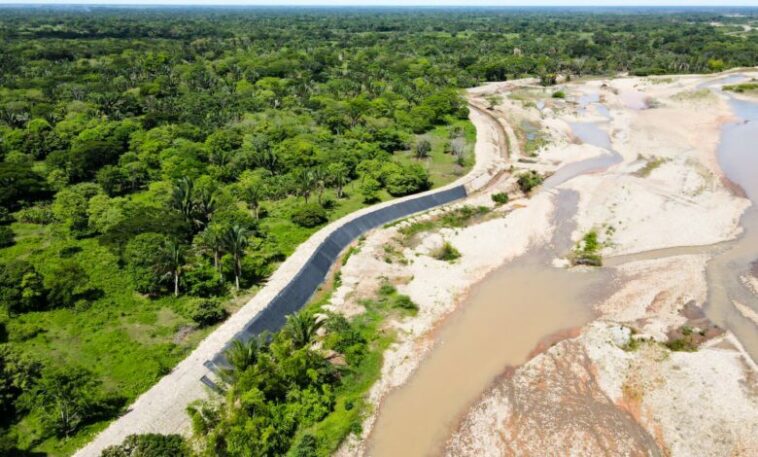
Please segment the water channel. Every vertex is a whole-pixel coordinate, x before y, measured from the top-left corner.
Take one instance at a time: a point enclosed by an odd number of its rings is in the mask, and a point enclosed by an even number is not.
[[[608,154],[567,165],[545,182],[542,192],[553,192],[557,209],[555,216],[556,230],[553,241],[549,246],[533,250],[519,260],[494,271],[472,289],[462,306],[445,321],[437,333],[435,346],[406,384],[392,392],[384,401],[369,441],[369,455],[379,457],[439,455],[452,428],[468,408],[506,367],[524,363],[532,350],[547,336],[585,323],[592,319],[592,305],[610,295],[613,287],[611,270],[573,271],[553,268],[549,261],[556,256],[563,256],[570,247],[570,234],[573,229],[572,217],[576,209],[577,195],[569,191],[556,191],[556,186],[578,175],[603,169],[619,161],[620,157],[610,146],[610,140],[602,122],[572,124],[574,135],[586,142],[607,150]],[[623,257],[624,261],[693,252],[709,252],[715,255],[708,266],[709,295],[705,313],[715,322],[733,331],[755,359],[758,352],[758,333],[755,326],[735,310],[730,300],[736,299],[758,311],[758,301],[739,280],[739,275],[748,272],[751,263],[758,259],[758,211],[754,204],[741,220],[745,231],[737,240],[708,247],[674,248]],[[724,126],[719,151],[719,162],[727,177],[742,188],[753,203],[758,201],[758,104],[730,98],[730,104],[740,121]],[[590,98],[583,102],[598,104],[598,100]]]

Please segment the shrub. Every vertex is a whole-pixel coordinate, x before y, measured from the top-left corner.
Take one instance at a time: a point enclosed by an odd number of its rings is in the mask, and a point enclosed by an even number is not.
[[[525,193],[529,193],[533,189],[538,186],[543,182],[543,178],[538,172],[531,170],[518,174],[518,184],[520,189]]]
[[[573,262],[575,265],[598,266],[602,266],[602,258],[599,253],[601,246],[598,240],[598,236],[596,230],[592,230],[585,234],[579,246],[575,250]]]
[[[115,446],[110,446],[102,451],[101,457],[188,457],[192,455],[184,439],[179,435],[143,434],[139,435],[130,435],[126,437],[122,444]]]
[[[552,98],[563,99],[567,98],[566,97],[565,91],[559,90],[557,91],[556,91],[552,94]]]
[[[318,447],[317,439],[311,434],[307,433],[303,435],[300,441],[297,445],[295,449],[294,455],[297,457],[310,457],[316,455]]]
[[[141,293],[154,294],[162,290],[162,282],[160,276],[155,274],[155,266],[159,263],[161,249],[168,241],[168,237],[162,234],[154,233],[141,233],[128,242],[124,251],[124,259],[126,263],[127,270],[132,280],[136,290]]]
[[[208,299],[201,299],[190,302],[189,309],[189,317],[201,327],[206,327],[221,321],[226,317],[227,313],[218,300]]]
[[[461,257],[461,253],[449,242],[445,241],[441,247],[433,254],[433,257],[439,260],[451,262]]]
[[[381,188],[381,183],[376,179],[372,177],[365,177],[361,184],[360,191],[363,198],[364,203],[373,203],[379,200],[379,192]]]
[[[492,201],[496,203],[498,205],[502,205],[508,203],[509,199],[508,193],[500,192],[498,193],[492,194],[491,197]]]
[[[291,220],[298,225],[309,228],[317,226],[327,221],[327,214],[325,209],[321,205],[311,203],[309,204],[305,204],[296,209],[292,214]]]
[[[395,293],[396,292],[396,288],[391,283],[387,282],[383,282],[381,286],[380,285],[379,294],[382,296],[389,296]]]
[[[42,277],[31,264],[23,260],[14,260],[0,265],[0,306],[5,308],[12,313],[19,313],[41,309],[45,305],[44,297],[47,293],[43,286],[43,281]]]
[[[183,278],[186,289],[190,295],[201,297],[210,297],[221,294],[224,288],[224,284],[223,277],[213,266],[206,262],[202,262],[195,265],[184,273]]]
[[[0,226],[0,248],[11,246],[15,243],[14,234],[13,230],[8,226]]]
[[[52,223],[54,218],[50,205],[36,205],[25,208],[17,212],[15,216],[18,222],[38,224],[48,224]]]
[[[82,266],[77,262],[73,260],[66,260],[59,265],[51,274],[46,276],[44,280],[44,286],[48,291],[47,296],[47,300],[50,305],[55,306],[71,307],[79,300],[88,297],[95,291],[90,285],[90,280],[89,276]]]
[[[427,137],[420,137],[417,141],[414,147],[414,153],[416,158],[420,160],[428,157],[430,153],[432,148],[431,143]]]
[[[411,311],[416,311],[419,309],[418,305],[414,302],[412,300],[409,296],[401,294],[397,294],[394,298],[393,303],[392,301],[394,307],[400,308],[404,310]]]
[[[388,173],[385,179],[385,184],[388,192],[394,196],[401,196],[419,192],[428,189],[430,185],[428,172],[424,167],[418,164],[412,164],[408,166],[400,168],[392,172]]]
[[[691,336],[685,336],[683,337],[674,339],[664,343],[667,348],[672,351],[689,352],[695,352],[698,348]]]

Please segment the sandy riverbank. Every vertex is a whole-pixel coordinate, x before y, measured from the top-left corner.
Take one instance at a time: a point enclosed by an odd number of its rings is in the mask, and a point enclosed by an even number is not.
[[[750,202],[732,193],[721,174],[714,156],[721,126],[733,117],[723,98],[699,87],[708,78],[687,76],[659,78],[630,78],[572,83],[562,86],[567,98],[558,99],[527,81],[491,84],[470,93],[517,130],[524,124],[536,126],[545,139],[532,158],[524,150],[529,140],[509,132],[510,141],[521,146],[513,155],[515,169],[534,169],[547,174],[565,165],[608,154],[608,150],[576,140],[571,123],[594,122],[605,130],[620,161],[610,168],[577,177],[528,199],[520,198],[511,177],[462,204],[493,206],[489,194],[506,189],[514,197],[509,204],[493,210],[484,220],[463,228],[441,230],[422,236],[417,246],[398,244],[400,225],[370,234],[342,269],[342,286],[333,294],[332,309],[349,314],[360,313],[359,298],[372,296],[384,277],[419,304],[419,315],[387,324],[397,331],[397,342],[386,351],[381,380],[371,389],[370,400],[378,412],[386,396],[409,379],[435,343],[435,330],[456,307],[469,289],[491,271],[552,240],[557,191],[572,190],[579,196],[572,239],[577,241],[592,228],[598,232],[606,256],[681,246],[708,245],[733,238],[740,233],[739,219]],[[597,319],[516,369],[507,371],[464,416],[446,447],[449,455],[524,455],[539,449],[541,454],[698,455],[748,455],[758,450],[758,389],[755,366],[732,335],[714,328],[700,314],[708,292],[704,275],[707,255],[683,255],[624,263],[613,268],[616,291],[596,307]],[[353,436],[341,449],[339,455],[365,455],[376,414],[365,419],[362,437]],[[700,349],[694,352],[672,352],[662,344],[694,329]],[[462,254],[454,264],[436,260],[428,254],[445,240],[451,242]],[[492,129],[479,117],[477,147],[493,147]],[[387,246],[401,254],[388,263]]]

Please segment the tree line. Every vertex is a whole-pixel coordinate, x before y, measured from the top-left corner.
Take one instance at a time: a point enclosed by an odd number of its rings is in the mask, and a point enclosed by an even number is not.
[[[488,81],[537,75],[546,86],[559,74],[577,75],[706,72],[758,64],[756,34],[726,35],[710,22],[732,23],[738,19],[718,11],[689,11],[674,15],[657,11],[478,10],[310,9],[134,9],[0,8],[0,395],[0,454],[22,453],[36,449],[58,455],[69,454],[91,426],[113,417],[142,389],[117,370],[82,367],[78,360],[103,358],[109,343],[57,348],[80,333],[95,341],[107,334],[135,345],[125,357],[127,365],[153,361],[158,367],[141,381],[150,384],[182,356],[172,336],[151,356],[158,333],[132,335],[140,325],[158,326],[157,310],[148,319],[139,313],[155,303],[198,332],[224,319],[230,310],[225,300],[259,284],[313,231],[335,217],[376,201],[430,189],[433,150],[441,142],[452,174],[468,166],[466,133],[457,126],[468,114],[460,89]],[[235,401],[264,414],[253,419],[239,411],[224,417],[211,408],[197,425],[225,455],[276,455],[295,449],[324,446],[325,435],[305,433],[337,409],[334,391],[352,378],[308,346],[315,321],[296,316],[281,335],[238,349],[233,359],[245,360],[230,380]],[[349,351],[369,351],[367,329],[333,317],[324,327],[331,344],[355,369],[365,360]],[[184,446],[177,440],[152,437],[147,445],[135,437],[129,446]]]

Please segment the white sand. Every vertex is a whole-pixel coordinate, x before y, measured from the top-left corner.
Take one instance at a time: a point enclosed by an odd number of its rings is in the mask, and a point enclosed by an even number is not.
[[[634,327],[643,336],[666,342],[668,332],[681,327],[687,320],[681,313],[685,305],[703,306],[707,293],[704,274],[707,255],[681,255],[623,264],[617,268],[618,290],[598,307],[599,319],[585,327],[577,338],[567,339],[539,355],[495,386],[471,409],[446,447],[448,455],[635,455],[662,452],[668,455],[757,455],[758,411],[755,366],[731,333],[708,342],[695,353],[672,353],[658,343],[644,343],[635,351],[624,350]],[[722,98],[705,93],[697,87],[710,78],[684,76],[661,78],[629,78],[568,84],[562,87],[571,97],[596,93],[613,116],[608,122],[592,104],[581,114],[572,101],[549,100],[543,109],[507,97],[492,111],[515,125],[525,120],[539,122],[550,143],[539,152],[536,162],[518,161],[523,155],[513,154],[515,167],[550,172],[561,166],[605,153],[601,148],[575,142],[567,122],[602,121],[623,161],[607,170],[575,178],[558,187],[579,193],[575,240],[591,229],[599,231],[606,255],[632,253],[683,246],[708,245],[733,238],[740,233],[739,219],[749,202],[726,189],[714,156],[721,125],[732,117]],[[525,207],[507,216],[470,227],[428,236],[417,249],[403,253],[413,263],[400,267],[376,259],[394,235],[380,231],[366,239],[366,250],[344,267],[343,274],[352,277],[337,294],[344,300],[334,308],[348,310],[351,294],[357,294],[371,276],[405,277],[402,293],[407,293],[422,307],[418,316],[389,324],[401,330],[398,343],[387,351],[381,380],[372,389],[370,399],[377,407],[392,388],[406,381],[431,345],[436,323],[455,308],[463,293],[486,272],[524,252],[531,242],[544,242],[550,235],[550,195],[543,193],[511,204]],[[422,254],[440,244],[444,237],[464,254],[458,264],[441,264]],[[493,83],[470,92],[477,96],[516,89],[533,81]],[[353,436],[341,449],[339,455],[358,455],[365,452],[365,443]],[[364,439],[373,424],[373,415],[364,423]]]

